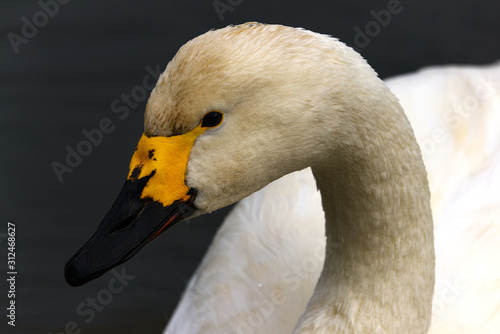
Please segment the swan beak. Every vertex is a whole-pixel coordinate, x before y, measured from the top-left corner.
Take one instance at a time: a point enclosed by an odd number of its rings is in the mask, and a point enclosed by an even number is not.
[[[109,211],[105,216],[92,237],[70,258],[65,267],[65,280],[71,286],[80,286],[102,275],[114,267],[125,262],[161,233],[178,222],[190,216],[197,210],[193,203],[196,196],[196,190],[188,187],[185,183],[185,175],[190,152],[196,137],[204,131],[199,127],[183,135],[168,137],[149,137],[144,134],[141,138],[130,164],[130,171],[127,179],[120,193]]]

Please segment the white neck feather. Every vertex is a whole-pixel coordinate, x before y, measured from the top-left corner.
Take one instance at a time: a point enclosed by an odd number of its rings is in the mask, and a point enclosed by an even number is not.
[[[408,122],[395,98],[387,88],[384,103],[373,102],[370,106],[355,112],[356,121],[346,119],[346,124],[355,125],[345,127],[344,145],[335,149],[322,164],[312,167],[321,194],[326,218],[326,230],[327,242],[325,264],[313,296],[293,333],[426,333],[430,325],[434,277],[433,227],[425,169],[419,150]],[[348,114],[344,117],[354,117]]]

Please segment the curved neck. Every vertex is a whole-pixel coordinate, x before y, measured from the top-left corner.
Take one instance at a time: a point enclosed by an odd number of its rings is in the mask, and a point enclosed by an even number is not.
[[[398,103],[393,98],[393,103],[384,103],[384,110],[377,110],[377,105],[371,105],[369,110],[358,110],[354,116],[356,120],[345,119],[353,126],[344,128],[345,135],[340,146],[320,165],[312,167],[322,198],[326,221],[327,248],[324,267],[313,296],[294,333],[318,333],[319,328],[329,333],[426,333],[430,325],[434,277],[433,228],[426,174],[419,149],[410,126]]]

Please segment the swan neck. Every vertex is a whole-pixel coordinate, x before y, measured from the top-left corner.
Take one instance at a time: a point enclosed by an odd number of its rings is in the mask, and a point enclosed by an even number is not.
[[[354,124],[344,130],[346,136],[323,163],[312,168],[320,192],[325,213],[327,242],[324,268],[310,302],[294,333],[315,333],[320,328],[332,333],[426,333],[430,325],[434,277],[433,227],[426,174],[421,155],[410,126],[398,103],[394,102],[378,109],[372,106],[372,110],[358,111]]]

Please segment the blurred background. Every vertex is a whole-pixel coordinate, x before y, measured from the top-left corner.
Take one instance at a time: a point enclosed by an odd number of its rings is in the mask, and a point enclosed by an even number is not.
[[[0,333],[160,333],[165,326],[187,282],[203,255],[214,233],[229,209],[179,224],[150,244],[124,265],[83,287],[71,288],[64,282],[63,271],[65,262],[92,234],[117,195],[126,177],[131,156],[143,129],[143,114],[148,95],[158,76],[183,43],[211,29],[251,21],[302,27],[337,37],[360,52],[383,78],[413,71],[425,66],[443,64],[485,64],[500,60],[500,4],[494,1],[396,1],[271,1],[253,0],[167,1],[135,1],[5,0],[0,2],[0,142],[1,148],[0,179],[0,279]],[[7,296],[7,222],[16,225],[16,327],[7,326],[6,309],[10,300]],[[90,146],[85,146],[86,134],[103,127],[102,122],[107,123],[107,131]],[[71,150],[80,150],[86,156],[75,157]]]

